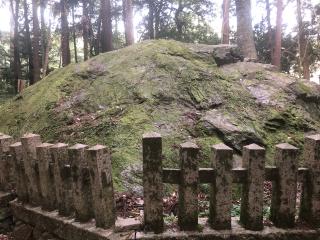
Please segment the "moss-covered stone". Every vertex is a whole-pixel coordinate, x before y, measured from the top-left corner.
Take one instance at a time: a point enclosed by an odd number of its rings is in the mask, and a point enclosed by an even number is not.
[[[174,41],[158,40],[144,42],[116,51],[100,55],[82,63],[72,64],[65,68],[53,72],[43,80],[25,90],[22,94],[11,99],[0,105],[0,131],[17,137],[27,132],[34,132],[42,135],[44,141],[55,142],[81,143],[91,145],[98,143],[109,146],[112,150],[114,181],[117,189],[123,189],[121,173],[130,164],[141,164],[141,135],[149,131],[161,132],[163,139],[164,167],[178,167],[178,144],[194,138],[201,148],[200,153],[203,157],[199,167],[208,166],[211,145],[224,141],[239,152],[242,145],[259,141],[260,145],[265,145],[269,164],[272,160],[274,145],[285,141],[298,147],[302,146],[304,134],[310,131],[319,131],[320,104],[317,97],[320,93],[319,87],[276,72],[270,65],[240,62],[219,67],[208,52],[202,53],[193,49],[190,45]],[[207,112],[216,109],[225,116],[229,116],[237,130],[233,136],[219,131],[210,134],[200,123]]]

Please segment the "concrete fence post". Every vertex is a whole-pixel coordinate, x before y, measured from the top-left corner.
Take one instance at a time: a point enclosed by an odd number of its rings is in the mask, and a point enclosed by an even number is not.
[[[71,172],[73,183],[73,199],[75,211],[76,219],[81,222],[86,222],[95,216],[94,215],[92,205],[92,194],[90,180],[90,175],[89,171],[88,164],[85,158],[85,150],[87,147],[87,145],[77,144],[68,149],[68,153],[69,159],[71,166]]]
[[[144,199],[144,223],[146,231],[152,231],[156,233],[162,233],[164,228],[163,209],[163,187],[162,176],[163,178],[162,169],[162,139],[160,134],[156,133],[148,133],[143,135],[143,141],[142,139],[143,149],[143,177]]]
[[[181,179],[181,183],[179,186],[179,212],[178,221],[180,230],[184,230],[189,231],[197,230],[198,226],[198,201],[199,183],[198,158],[199,148],[196,144],[188,142],[180,145],[180,157]]]
[[[252,145],[245,146],[243,150],[243,168],[247,168],[247,177],[246,181],[243,185],[242,192],[240,221],[246,229],[258,231],[263,229],[263,196],[265,166],[265,149],[255,144],[250,144]]]
[[[50,170],[50,164],[52,164],[51,156],[50,151],[50,147],[54,145],[46,143],[45,143],[42,144],[37,146],[36,149],[37,157],[39,164],[39,171],[40,187],[41,191],[42,201],[41,205],[43,210],[50,211],[56,210],[55,209],[56,205],[55,184],[52,174]]]
[[[297,148],[287,143],[276,145],[275,160],[276,167],[278,168],[278,180],[273,182],[273,186],[270,219],[276,227],[283,228],[290,228],[294,227],[295,223],[296,202],[297,184],[298,160],[297,158],[298,150]]]
[[[68,145],[63,143],[57,143],[50,148],[53,163],[53,167],[55,187],[56,201],[57,199],[56,206],[58,209],[60,215],[65,216],[70,216],[73,211],[73,195],[72,182],[70,162],[68,156]]]
[[[41,197],[40,188],[39,175],[38,162],[36,154],[36,146],[40,145],[41,143],[41,139],[39,135],[33,134],[27,134],[20,138],[21,139],[23,155],[23,159],[25,171],[26,173],[27,179],[26,183],[28,191],[29,201],[31,205],[38,206],[41,204]]]
[[[112,175],[111,155],[109,150],[104,146],[98,145],[93,147],[86,150],[86,157],[88,161],[90,170],[90,176],[92,189],[93,201],[93,206],[96,223],[97,227],[105,228],[105,229],[113,227],[115,224],[116,215],[115,214],[115,205],[113,184]]]
[[[0,138],[0,190],[5,191],[9,191],[13,189],[13,165],[11,160],[10,151],[9,147],[13,142],[14,141],[12,137],[7,135],[1,135]]]
[[[304,153],[304,162],[306,166],[309,169],[307,178],[303,184],[302,189],[301,205],[299,214],[301,219],[318,228],[320,227],[320,134],[316,135],[309,136],[305,138]]]
[[[213,180],[210,198],[209,221],[211,227],[217,230],[230,229],[231,227],[231,221],[232,199],[232,183],[233,179],[232,177],[233,155],[233,150],[224,144],[219,144],[212,146],[212,166],[216,172],[216,176]]]
[[[16,184],[16,193],[19,201],[23,202],[24,203],[28,202],[28,198],[27,183],[26,185],[27,179],[24,166],[23,157],[22,145],[20,141],[11,145],[10,146],[10,151],[12,158],[12,162],[14,163],[15,167],[15,178],[14,180]]]

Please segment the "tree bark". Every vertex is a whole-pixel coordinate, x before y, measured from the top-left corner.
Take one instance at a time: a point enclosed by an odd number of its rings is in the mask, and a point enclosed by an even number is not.
[[[229,18],[230,6],[230,0],[223,0],[222,10],[223,12],[222,32],[222,38],[221,43],[224,44],[229,44],[230,40],[229,34],[230,34]]]
[[[87,0],[83,0],[83,9],[82,7],[83,13],[82,22],[83,40],[83,47],[84,57],[84,61],[88,60],[89,56],[89,20],[90,22],[88,11],[88,4]]]
[[[182,0],[179,0],[178,3],[178,7],[175,13],[175,21],[177,32],[177,36],[178,40],[182,40],[183,36],[182,37],[183,33],[183,22],[181,20],[181,14],[184,8],[184,6],[182,2]]]
[[[32,0],[32,6],[33,12],[32,10],[33,18],[33,39],[32,43],[33,47],[33,83],[35,83],[40,80],[40,35],[40,31],[38,15],[38,1],[36,0]]]
[[[251,11],[251,4],[250,0],[236,0],[237,26],[237,39],[238,45],[241,51],[245,58],[253,59],[257,59],[257,55],[254,41],[253,36],[252,22]]]
[[[110,0],[101,0],[101,47],[102,52],[112,51],[113,50],[112,31],[112,23],[111,8],[111,4]]]
[[[42,57],[42,77],[45,77],[47,72],[48,65],[48,61],[45,60],[48,58],[49,51],[48,50],[49,41],[51,38],[50,34],[49,33],[46,28],[45,20],[44,15],[46,7],[47,1],[48,0],[41,0],[40,5],[40,10],[41,18],[40,16],[41,22],[41,33]],[[50,29],[49,30],[50,32]]]
[[[61,50],[62,62],[62,66],[64,67],[71,63],[70,51],[69,40],[69,36],[68,15],[68,11],[67,2],[66,0],[62,0],[60,1],[61,13]]]
[[[123,11],[124,25],[125,31],[126,45],[128,46],[134,44],[134,34],[133,17],[133,13],[132,0],[123,0]]]
[[[148,4],[149,11],[148,16],[148,29],[149,39],[155,39],[155,35],[154,22],[154,18],[155,6],[154,1],[150,0]]]
[[[76,33],[75,18],[75,11],[74,6],[73,4],[71,9],[72,11],[72,28],[73,32],[72,30],[73,37],[74,53],[75,62],[78,63],[77,48],[77,42]]]
[[[12,83],[14,87],[15,94],[18,90],[18,80],[21,74],[20,58],[19,45],[19,29],[18,16],[20,0],[15,0],[15,5],[14,5],[12,0],[10,2],[10,4],[12,17],[14,25],[13,37],[12,41],[13,45],[13,81]]]
[[[282,19],[283,5],[283,1],[281,0],[277,0],[277,13],[276,24],[275,43],[274,52],[272,60],[272,64],[277,67],[278,70],[282,69],[281,68],[281,49],[282,31]]]
[[[297,0],[297,10],[298,30],[298,35],[299,55],[299,77],[304,76],[302,77],[310,81],[310,61],[308,52],[309,50],[309,44],[304,31],[303,21],[302,16],[301,1]]]
[[[272,61],[273,57],[273,53],[274,49],[273,44],[273,36],[271,22],[271,16],[270,1],[268,0],[266,0],[266,4],[267,24],[268,33],[267,31],[268,39],[268,48],[270,52],[270,61]]]
[[[27,0],[24,0],[23,4],[24,10],[24,19],[25,35],[27,51],[28,58],[29,78],[30,85],[34,84],[33,79],[33,67],[32,50],[32,46],[31,41],[30,30],[28,14],[28,9]]]
[[[44,54],[44,58],[43,71],[43,76],[44,78],[47,74],[49,63],[49,54],[51,47],[52,42],[51,37],[51,23],[50,21],[47,35],[46,44],[47,42]]]

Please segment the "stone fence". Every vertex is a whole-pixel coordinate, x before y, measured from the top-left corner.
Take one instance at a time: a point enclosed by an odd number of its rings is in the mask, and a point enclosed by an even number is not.
[[[162,137],[156,133],[148,133],[143,136],[142,144],[143,152],[144,222],[139,236],[143,239],[170,239],[165,230],[163,212],[163,183],[179,184],[178,224],[181,234],[185,231],[199,232],[193,239],[212,239],[209,237],[201,238],[199,230],[198,201],[199,184],[205,183],[210,185],[211,190],[208,223],[209,229],[213,229],[212,238],[221,232],[225,235],[238,235],[233,231],[231,214],[232,204],[232,183],[242,183],[242,189],[240,223],[244,231],[254,232],[263,232],[266,227],[263,224],[263,189],[264,181],[272,181],[272,195],[270,219],[278,230],[294,228],[297,217],[310,225],[311,233],[319,237],[320,217],[320,135],[309,136],[305,138],[304,157],[304,164],[308,168],[298,168],[298,149],[286,143],[277,145],[275,149],[275,166],[265,168],[265,149],[255,144],[243,147],[243,168],[232,168],[233,150],[224,144],[212,145],[211,168],[199,168],[199,148],[196,144],[189,142],[180,145],[180,169],[168,169],[162,167]],[[20,217],[18,211],[25,211],[43,214],[42,218],[56,218],[71,217],[81,225],[90,222],[94,219],[95,228],[109,230],[97,232],[97,238],[79,237],[64,237],[62,233],[52,233],[63,239],[112,239],[110,232],[116,224],[116,216],[110,152],[107,147],[99,145],[90,148],[86,145],[78,144],[71,146],[61,143],[56,144],[42,143],[39,135],[29,134],[23,136],[18,143],[12,137],[0,134],[0,191],[10,191],[14,189],[18,198],[12,205],[15,217],[23,221],[33,221],[32,217]],[[297,182],[302,184],[302,191],[298,216],[296,216]],[[50,224],[60,228],[57,220],[51,219]],[[53,217],[49,213],[57,210],[57,217]],[[186,239],[178,235],[171,239]],[[302,232],[307,240],[306,233]],[[290,230],[285,230],[290,234]]]

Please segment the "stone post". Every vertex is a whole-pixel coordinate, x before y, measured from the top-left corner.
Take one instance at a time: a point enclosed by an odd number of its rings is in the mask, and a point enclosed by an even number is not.
[[[318,228],[320,227],[320,134],[316,135],[305,137],[304,154],[304,162],[306,166],[309,169],[307,178],[303,184],[303,188],[301,200],[300,215],[300,219],[301,219]]]
[[[16,184],[16,193],[19,201],[23,202],[24,203],[28,202],[28,194],[27,187],[26,183],[27,179],[25,172],[23,159],[23,155],[22,146],[21,142],[18,142],[11,145],[10,146],[10,151],[12,158],[12,162],[14,163],[15,167],[15,178],[14,180]]]
[[[21,139],[23,155],[23,158],[24,166],[27,178],[26,184],[28,189],[28,193],[30,204],[34,205],[35,206],[39,206],[41,203],[41,196],[39,178],[38,161],[36,155],[36,146],[40,145],[41,144],[41,140],[39,135],[33,134],[27,134],[20,138]]]
[[[278,180],[273,182],[273,187],[271,207],[271,212],[270,219],[276,227],[283,228],[289,228],[294,227],[295,221],[296,204],[297,182],[298,161],[297,160],[298,149],[290,144],[285,143],[283,144],[276,145],[275,159],[275,163],[279,173]]]
[[[241,210],[240,221],[246,229],[258,231],[263,229],[263,196],[265,166],[265,149],[255,144],[250,144],[252,145],[245,146],[243,150],[243,167],[247,169],[247,177],[246,181],[243,185],[242,191],[241,206]]]
[[[13,189],[13,166],[11,161],[10,152],[9,146],[13,143],[13,139],[11,136],[5,135],[1,135],[0,138],[0,190],[5,191],[9,191]]]
[[[55,185],[52,173],[50,167],[52,163],[50,151],[50,147],[53,146],[52,144],[44,143],[36,147],[37,158],[39,162],[39,172],[40,186],[42,197],[42,203],[41,205],[43,210],[49,211],[53,211],[55,208],[56,204]]]
[[[160,233],[163,232],[164,225],[163,214],[163,202],[162,161],[162,139],[160,134],[156,133],[148,133],[143,135],[143,177],[144,199],[144,223],[146,231],[152,231],[156,233]]]
[[[210,197],[209,222],[212,228],[217,230],[230,229],[231,227],[231,221],[232,199],[232,183],[233,179],[232,176],[233,154],[233,150],[227,146],[223,144],[218,144],[213,146],[212,147],[212,166],[216,172],[216,177],[213,181],[212,186],[212,191]]]
[[[111,155],[109,150],[104,146],[98,145],[93,147],[86,150],[86,154],[89,165],[93,199],[93,205],[96,223],[96,227],[105,228],[105,229],[113,227],[115,224],[116,215],[115,214],[115,206],[113,184],[112,178],[112,174]]]
[[[77,144],[68,149],[69,160],[71,165],[71,172],[73,183],[73,203],[75,210],[76,220],[82,222],[86,222],[90,220],[94,216],[92,204],[92,194],[90,180],[90,175],[89,171],[88,164],[85,158],[85,150],[87,147],[87,145]]]
[[[50,148],[53,163],[54,173],[54,178],[56,194],[56,200],[57,198],[56,206],[59,210],[59,214],[63,216],[71,216],[73,209],[73,193],[72,184],[71,169],[69,160],[68,155],[68,145],[63,143],[57,143]]]
[[[198,158],[199,148],[196,144],[188,142],[180,145],[180,155],[181,177],[181,183],[179,186],[179,212],[178,221],[180,230],[191,231],[197,230],[198,226],[198,199],[199,183]]]

